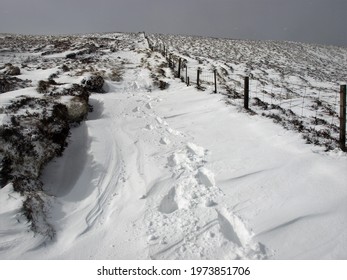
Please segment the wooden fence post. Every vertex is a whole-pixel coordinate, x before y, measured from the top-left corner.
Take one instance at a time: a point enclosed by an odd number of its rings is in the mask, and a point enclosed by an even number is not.
[[[180,78],[181,76],[181,62],[182,62],[181,58],[179,58],[178,67],[178,71],[177,78]]]
[[[214,93],[217,93],[217,69],[214,69],[214,80],[215,88]]]
[[[186,76],[186,80],[185,78],[187,84],[188,79],[188,75],[187,70],[188,72],[187,64],[185,64]]]
[[[345,151],[346,153],[346,143],[345,145],[346,139],[346,85],[341,85],[340,88],[340,144],[341,150]]]
[[[248,110],[249,108],[249,77],[245,77],[244,84],[244,108]]]
[[[197,69],[197,87],[200,88],[200,69]]]
[[[190,79],[191,78],[187,77],[187,86],[190,86]]]

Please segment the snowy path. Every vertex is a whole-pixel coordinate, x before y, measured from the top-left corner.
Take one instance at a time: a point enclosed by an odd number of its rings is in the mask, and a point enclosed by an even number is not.
[[[51,202],[51,220],[57,231],[57,240],[36,248],[41,239],[29,233],[22,234],[24,224],[9,225],[15,229],[15,237],[6,240],[0,239],[0,258],[117,259],[251,259],[274,258],[345,258],[347,246],[346,237],[347,190],[345,186],[347,161],[346,156],[338,153],[324,154],[320,149],[305,145],[298,135],[284,130],[267,119],[238,112],[236,108],[226,105],[221,96],[197,91],[193,88],[188,88],[177,80],[171,82],[170,89],[163,91],[151,91],[150,71],[140,66],[142,54],[124,53],[135,67],[129,67],[124,75],[124,82],[109,84],[110,93],[92,95],[90,101],[95,110],[83,125],[73,130],[70,143],[62,158],[57,159],[46,168],[43,178],[47,191],[56,197]],[[0,214],[5,213],[11,210],[1,209]],[[336,174],[340,174],[338,179],[334,179]],[[1,192],[10,192],[5,188]]]
[[[239,112],[237,108],[230,106],[224,106],[222,98],[217,95],[197,94],[183,88],[178,96],[171,95],[161,104],[160,111],[174,129],[179,129],[210,152],[205,167],[214,172],[216,184],[223,192],[222,205],[227,205],[228,212],[237,217],[241,217],[248,230],[252,229],[254,235],[252,241],[259,241],[267,247],[267,257],[278,259],[346,259],[347,213],[346,200],[347,196],[346,181],[347,158],[342,152],[324,153],[321,148],[305,144],[298,134],[282,129],[269,120]]]

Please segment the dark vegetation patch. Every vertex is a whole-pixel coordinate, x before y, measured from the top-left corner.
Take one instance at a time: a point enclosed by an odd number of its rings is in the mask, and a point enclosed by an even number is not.
[[[70,125],[66,106],[55,101],[51,98],[41,98],[23,97],[14,101],[6,108],[5,112],[11,116],[10,120],[7,124],[0,126],[0,141],[1,145],[0,149],[3,165],[1,172],[2,187],[11,181],[15,190],[25,196],[24,206],[25,214],[31,224],[31,228],[35,232],[51,236],[52,230],[46,219],[42,211],[43,205],[43,198],[45,195],[42,191],[42,184],[39,178],[42,170],[46,163],[56,156],[61,156],[67,144],[67,139],[69,135]]]
[[[31,85],[31,81],[29,80],[23,80],[13,76],[3,75],[5,74],[0,74],[0,93],[4,93],[7,92],[24,88],[28,87]]]
[[[151,73],[151,78],[153,82],[154,87],[164,90],[168,88],[170,84],[166,81],[166,73],[165,69],[168,69],[169,65],[166,61],[162,61],[159,65],[155,64],[156,65],[152,65],[149,59],[150,58],[154,55],[155,55],[155,52],[147,51],[146,55],[147,57],[141,60],[143,67],[147,68]],[[159,63],[159,61],[160,57],[155,57],[155,61]]]
[[[15,76],[20,74],[22,69],[29,71],[52,69],[60,65],[58,71],[38,82],[36,90],[42,94],[40,98],[25,96],[15,99],[5,108],[0,108],[2,114],[7,114],[6,120],[0,127],[0,188],[11,183],[15,191],[20,193],[24,198],[22,212],[29,222],[33,232],[52,238],[56,235],[48,220],[48,205],[51,197],[44,192],[40,176],[43,168],[51,159],[62,155],[67,143],[71,127],[84,120],[88,113],[93,109],[89,102],[90,92],[103,92],[104,78],[109,78],[113,81],[121,81],[126,60],[116,61],[112,58],[105,57],[104,54],[124,49],[134,49],[137,44],[133,39],[139,35],[131,35],[129,40],[117,40],[115,35],[106,36],[38,36],[12,35],[0,36],[0,57],[4,64],[0,65],[0,93],[11,91],[31,86],[31,81],[24,81]],[[79,84],[61,84],[56,81],[60,74],[66,72],[70,76],[78,76],[79,72],[84,75],[89,75]],[[49,56],[58,53],[68,53],[64,56]],[[6,62],[16,62],[16,66]]]
[[[279,124],[288,130],[292,130],[301,133],[303,137],[306,141],[306,143],[325,147],[326,151],[333,150],[339,146],[338,141],[332,134],[331,131],[338,133],[339,130],[337,126],[333,125],[330,125],[329,128],[322,128],[318,126],[323,125],[327,125],[326,121],[317,117],[308,119],[303,117],[297,116],[293,111],[289,109],[285,109],[278,105],[270,104],[264,102],[257,98],[253,99],[255,100],[252,106],[259,106],[263,111],[262,116],[272,119],[274,122]]]
[[[35,232],[53,238],[54,231],[47,221],[44,201],[49,197],[42,190],[42,183],[39,179],[43,168],[54,157],[61,156],[67,144],[67,140],[70,132],[70,127],[73,123],[83,120],[87,114],[89,110],[88,102],[89,98],[89,93],[82,85],[76,85],[60,90],[56,87],[51,89],[52,81],[41,81],[37,89],[45,93],[42,98],[24,97],[16,99],[5,109],[5,113],[10,117],[8,122],[0,127],[0,157],[1,161],[0,178],[1,188],[11,181],[15,191],[21,193],[25,198],[23,206],[23,210],[31,225],[31,229]],[[72,96],[71,102],[65,105],[59,102],[59,98],[63,95],[66,96]]]

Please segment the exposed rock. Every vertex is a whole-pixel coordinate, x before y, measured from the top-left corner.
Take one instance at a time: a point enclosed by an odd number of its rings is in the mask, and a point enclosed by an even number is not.
[[[92,75],[83,79],[81,83],[87,90],[100,93],[104,93],[103,87],[104,81],[103,77],[102,77],[99,75]]]
[[[10,65],[6,67],[5,74],[8,75],[14,76],[16,75],[20,75],[20,68],[12,65]]]
[[[75,96],[77,97],[73,97],[66,105],[68,112],[68,116],[69,122],[79,122],[86,118],[87,113],[88,115],[89,106],[88,108],[88,103],[81,97]]]

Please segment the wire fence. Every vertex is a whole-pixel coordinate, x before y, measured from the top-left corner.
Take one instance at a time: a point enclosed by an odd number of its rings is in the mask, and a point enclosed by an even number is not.
[[[274,121],[280,123],[286,128],[296,130],[303,133],[307,142],[325,146],[329,150],[339,147],[346,152],[346,139],[345,135],[346,121],[346,101],[342,101],[342,97],[347,94],[341,91],[341,87],[339,84],[327,83],[323,86],[313,86],[308,83],[298,84],[286,81],[281,81],[265,80],[254,77],[250,74],[249,83],[247,87],[247,108],[251,113],[258,114],[274,119]],[[189,61],[180,55],[169,52],[165,45],[155,45],[149,42],[151,49],[162,53],[167,60],[176,77],[179,78],[189,86],[195,86],[200,90],[204,90],[225,95],[228,97],[228,103],[238,106],[240,108],[246,108],[246,104],[245,75],[234,73],[229,73],[225,67],[210,65],[200,65],[199,62],[193,60]]]

